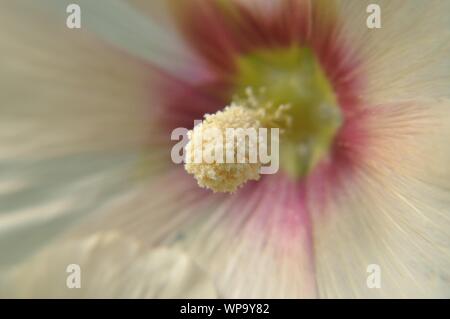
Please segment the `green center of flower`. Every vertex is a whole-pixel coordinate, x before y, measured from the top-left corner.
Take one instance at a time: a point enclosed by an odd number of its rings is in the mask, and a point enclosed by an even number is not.
[[[280,160],[281,168],[296,178],[306,175],[328,152],[335,136],[342,122],[342,116],[333,89],[312,50],[305,47],[294,46],[290,48],[262,50],[237,58],[237,74],[233,80],[235,87],[235,94],[234,101],[239,102],[244,99],[248,99],[250,92],[258,101],[258,105],[265,110],[268,120],[261,124],[279,128],[282,133],[280,147]],[[280,115],[280,105],[282,109]]]

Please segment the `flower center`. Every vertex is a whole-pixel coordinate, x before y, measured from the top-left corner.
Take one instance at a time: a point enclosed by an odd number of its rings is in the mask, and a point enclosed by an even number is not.
[[[235,88],[235,101],[249,96],[248,87],[252,88],[257,97],[259,106],[272,119],[278,119],[274,121],[268,121],[262,124],[274,127],[279,127],[281,132],[280,155],[281,168],[293,177],[298,178],[307,175],[314,167],[328,152],[336,134],[342,122],[342,116],[333,89],[312,50],[306,47],[293,46],[289,48],[269,49],[260,50],[238,58],[236,63],[237,71],[233,81]]]
[[[279,129],[280,144],[276,138],[276,144],[264,145],[276,158],[276,164],[281,163],[281,168],[294,178],[305,176],[328,152],[342,121],[341,113],[331,86],[310,48],[294,47],[286,49],[262,50],[238,58],[236,62],[237,72],[232,80],[234,84],[234,95],[231,105],[212,115],[205,115],[204,121],[189,132],[189,142],[186,146],[186,160],[185,169],[197,179],[199,186],[209,188],[216,192],[233,192],[249,180],[258,180],[262,163],[261,157],[253,156],[255,160],[251,160],[255,147],[266,144],[256,138],[256,133],[234,138],[227,135],[229,129]],[[243,161],[224,161],[225,153],[227,158],[236,159],[240,156]]]

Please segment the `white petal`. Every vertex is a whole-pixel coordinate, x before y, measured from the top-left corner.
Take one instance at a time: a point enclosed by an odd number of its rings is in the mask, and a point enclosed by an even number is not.
[[[450,245],[450,168],[450,152],[447,146],[450,130],[449,101],[429,101],[418,108],[400,104],[400,113],[396,114],[394,106],[388,107],[387,113],[377,118],[378,130],[372,132],[377,139],[368,152],[368,157],[355,172],[336,193],[337,195],[324,206],[316,205],[314,216],[314,236],[318,286],[322,297],[366,298],[370,297],[399,298],[448,298],[450,294],[450,256],[448,252]],[[381,288],[371,288],[366,284],[370,274],[367,269],[372,263],[381,267]]]
[[[8,3],[0,12],[0,17],[4,26],[0,31],[0,48],[3,58],[0,63],[1,74],[0,81],[3,88],[0,94],[2,115],[0,129],[0,159],[19,157],[37,158],[93,150],[97,152],[104,150],[135,150],[141,147],[144,140],[148,140],[150,110],[152,106],[152,101],[149,91],[151,72],[144,64],[116,51],[84,33],[71,30],[60,26],[61,20],[47,17],[40,11],[22,10],[19,4]]]
[[[0,195],[0,233],[1,265],[13,264],[48,241],[59,232],[91,213],[93,209],[102,205],[122,187],[126,185],[139,168],[137,163],[139,155],[150,141],[152,122],[151,110],[153,101],[149,92],[152,69],[144,63],[116,50],[82,30],[69,30],[65,25],[65,8],[57,15],[52,15],[42,3],[26,1],[1,2],[0,17],[3,26],[0,30],[0,49],[2,53],[0,83],[1,114],[0,125],[0,184],[4,185],[19,179],[22,187],[10,187]]]
[[[215,287],[207,274],[186,255],[177,250],[163,247],[147,250],[132,238],[125,237],[115,232],[93,234],[87,237],[63,240],[50,246],[7,275],[3,280],[7,287],[3,286],[2,295],[8,297],[33,298],[180,298],[212,298],[216,297]],[[80,288],[68,288],[67,283],[68,278],[72,273],[66,271],[68,266],[73,264],[78,265],[80,269]]]
[[[368,0],[357,0],[353,1],[341,0],[339,4],[341,17],[344,24],[343,39],[349,41],[349,46],[357,49],[361,55],[361,64],[363,75],[368,82],[365,96],[375,104],[390,101],[420,97],[437,98],[448,97],[450,92],[450,61],[448,57],[450,53],[450,21],[448,12],[450,12],[450,2],[439,0],[423,1],[417,0],[399,1],[381,0],[376,2]],[[373,3],[380,5],[382,26],[380,29],[369,29],[366,25],[366,21],[369,15],[366,11],[367,6]]]
[[[87,216],[92,214],[94,210],[104,205],[119,192],[126,188],[130,181],[131,171],[135,168],[136,160],[133,156],[117,156],[117,154],[106,154],[102,156],[98,154],[85,155],[81,156],[68,156],[56,158],[50,158],[38,161],[24,159],[0,163],[0,180],[8,181],[15,178],[21,181],[21,187],[9,188],[8,192],[0,194],[0,249],[2,253],[0,257],[0,266],[12,265],[44,245],[56,235]]]
[[[75,233],[87,234],[97,231],[117,231],[135,236],[142,244],[151,247],[166,246],[175,248],[187,254],[207,271],[216,284],[219,297],[230,298],[243,298],[314,297],[316,293],[311,241],[307,216],[301,211],[296,210],[302,202],[294,183],[281,177],[274,177],[253,185],[243,193],[226,197],[200,191],[191,178],[178,174],[160,178],[149,185],[144,184],[115,204],[106,208],[104,213],[95,216],[103,216],[79,226]],[[171,192],[160,192],[169,186]]]
[[[174,30],[160,25],[150,19],[125,1],[117,0],[99,0],[95,1],[81,0],[76,2],[80,6],[82,13],[82,27],[91,32],[99,36],[100,38],[125,51],[160,67],[164,70],[176,74],[182,74],[186,72],[195,71],[192,67],[198,62],[195,57],[183,43],[181,39]],[[67,17],[66,10],[67,6],[74,2],[69,0],[45,0],[40,5],[46,4],[58,16],[64,19]]]

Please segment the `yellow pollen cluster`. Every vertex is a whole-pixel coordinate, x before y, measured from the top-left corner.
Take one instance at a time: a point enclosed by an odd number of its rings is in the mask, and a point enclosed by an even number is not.
[[[202,123],[196,126],[188,133],[189,141],[185,149],[186,159],[185,170],[194,176],[200,187],[208,188],[215,192],[234,192],[247,181],[252,180],[258,180],[261,165],[258,161],[250,161],[248,149],[256,142],[238,138],[234,141],[228,141],[226,138],[226,132],[228,128],[236,129],[240,128],[245,129],[251,128],[258,129],[261,125],[257,112],[236,104],[232,104],[223,110],[211,115],[206,114]],[[215,159],[206,162],[202,159],[200,162],[195,160],[196,152],[202,154],[214,154],[218,145],[223,147],[223,157],[232,152],[234,161],[230,163],[228,160],[218,161]],[[244,161],[237,161],[237,151],[242,143],[246,143],[241,147],[245,147]],[[215,130],[223,138],[218,144],[217,135],[204,134],[208,131]]]
[[[263,125],[267,127],[279,127],[282,134],[283,134],[285,130],[292,126],[292,117],[288,114],[291,108],[291,104],[276,104],[271,101],[271,99],[266,96],[266,88],[262,87],[255,91],[252,87],[247,87],[245,91],[245,95],[242,99],[239,96],[235,97],[239,104],[245,107],[256,111],[260,119],[264,122]]]

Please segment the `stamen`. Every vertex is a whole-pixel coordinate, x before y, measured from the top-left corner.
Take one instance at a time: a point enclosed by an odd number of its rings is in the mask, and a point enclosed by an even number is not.
[[[236,144],[224,139],[227,134],[227,129],[242,128],[242,129],[253,128],[257,130],[261,125],[260,117],[257,111],[234,103],[222,110],[212,115],[205,115],[204,121],[187,134],[190,140],[186,147],[186,162],[185,167],[186,171],[194,176],[200,187],[208,188],[216,192],[233,192],[249,180],[258,180],[260,177],[259,173],[261,166],[261,162],[251,160],[249,149],[255,146],[256,141],[249,140],[247,144],[245,138],[237,138]],[[243,162],[238,162],[238,150],[244,147]],[[227,162],[230,157],[233,159],[232,163]],[[210,156],[209,161],[205,157],[206,154]],[[200,153],[200,160],[195,158]]]

